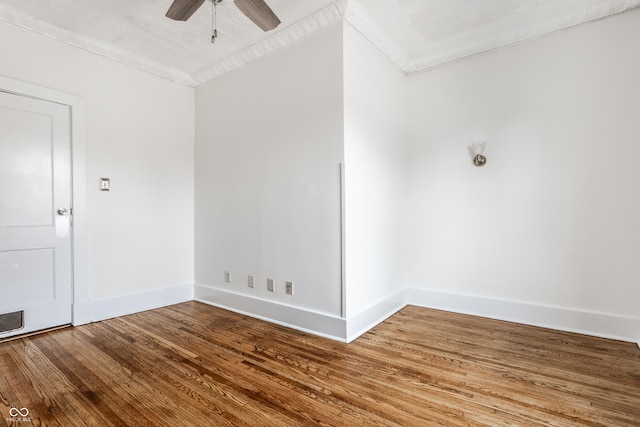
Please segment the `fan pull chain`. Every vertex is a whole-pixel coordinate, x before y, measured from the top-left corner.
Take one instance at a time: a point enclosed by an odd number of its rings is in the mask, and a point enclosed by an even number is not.
[[[218,36],[217,29],[217,5],[219,1],[220,0],[212,0],[212,30],[211,43],[214,44]]]

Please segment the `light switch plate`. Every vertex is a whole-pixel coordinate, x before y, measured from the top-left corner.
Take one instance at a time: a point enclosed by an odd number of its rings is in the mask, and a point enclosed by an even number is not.
[[[110,191],[110,179],[108,178],[100,178],[99,181],[99,187],[100,191]]]

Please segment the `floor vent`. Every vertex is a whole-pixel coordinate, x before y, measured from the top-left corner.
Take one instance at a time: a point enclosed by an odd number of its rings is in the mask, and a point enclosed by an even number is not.
[[[24,328],[24,311],[18,311],[14,312],[5,314],[0,314],[0,334],[18,330]]]

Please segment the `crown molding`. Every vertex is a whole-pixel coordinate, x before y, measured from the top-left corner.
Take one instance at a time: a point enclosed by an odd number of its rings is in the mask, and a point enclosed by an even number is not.
[[[266,55],[278,51],[303,40],[327,27],[339,23],[346,22],[358,31],[376,47],[405,74],[409,75],[458,61],[469,57],[514,45],[576,26],[640,8],[640,0],[621,0],[613,3],[605,2],[590,5],[576,13],[548,20],[534,26],[522,28],[517,31],[504,34],[489,40],[485,40],[453,50],[446,48],[432,52],[421,58],[412,59],[407,55],[383,32],[362,6],[363,0],[338,0],[324,8],[284,28],[224,59],[193,74],[150,60],[122,49],[118,49],[107,43],[98,41],[34,18],[0,4],[0,21],[35,33],[39,35],[187,86],[196,87],[210,80],[248,64]]]
[[[358,31],[405,74],[410,75],[458,61],[473,56],[521,43],[576,26],[626,12],[640,6],[640,0],[623,0],[613,4],[604,3],[588,6],[576,13],[552,19],[534,26],[522,28],[515,32],[503,34],[497,38],[480,42],[455,50],[435,51],[426,57],[413,59],[404,53],[393,40],[381,31],[379,27],[362,6],[363,0],[339,0],[334,3],[239,52],[193,75],[193,80],[199,85],[251,62],[300,41],[324,28],[339,22],[346,22]]]
[[[0,21],[76,48],[138,69],[170,80],[188,86],[195,87],[196,85],[190,74],[161,64],[120,49],[115,48],[109,44],[85,37],[73,32],[34,18],[0,4]]]
[[[242,50],[196,73],[192,77],[198,86],[221,75],[243,66],[264,56],[282,49],[303,40],[313,34],[336,23],[343,21],[344,16],[347,5],[347,0],[339,0],[326,7],[269,36]]]
[[[0,5],[0,21],[82,50],[144,71],[190,87],[196,87],[210,80],[254,61],[268,54],[275,52],[300,41],[321,30],[336,23],[343,21],[348,0],[339,0],[309,16],[304,18],[236,53],[192,75],[174,68],[163,65],[127,51],[115,48],[107,43],[101,42],[81,35]]]
[[[387,35],[383,33],[361,6],[361,0],[352,0],[348,2],[344,17],[344,20],[360,33],[364,38],[368,40],[397,66],[402,71],[406,74],[416,71],[414,61],[401,50]]]

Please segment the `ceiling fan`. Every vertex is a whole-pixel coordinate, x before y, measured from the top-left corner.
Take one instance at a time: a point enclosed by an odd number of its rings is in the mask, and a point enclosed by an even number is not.
[[[276,28],[281,22],[264,0],[234,0],[234,4],[240,9],[240,11],[265,32]],[[182,21],[186,21],[201,7],[205,0],[174,0],[166,14],[166,16],[172,19]],[[223,0],[208,0],[213,2],[215,6]]]

